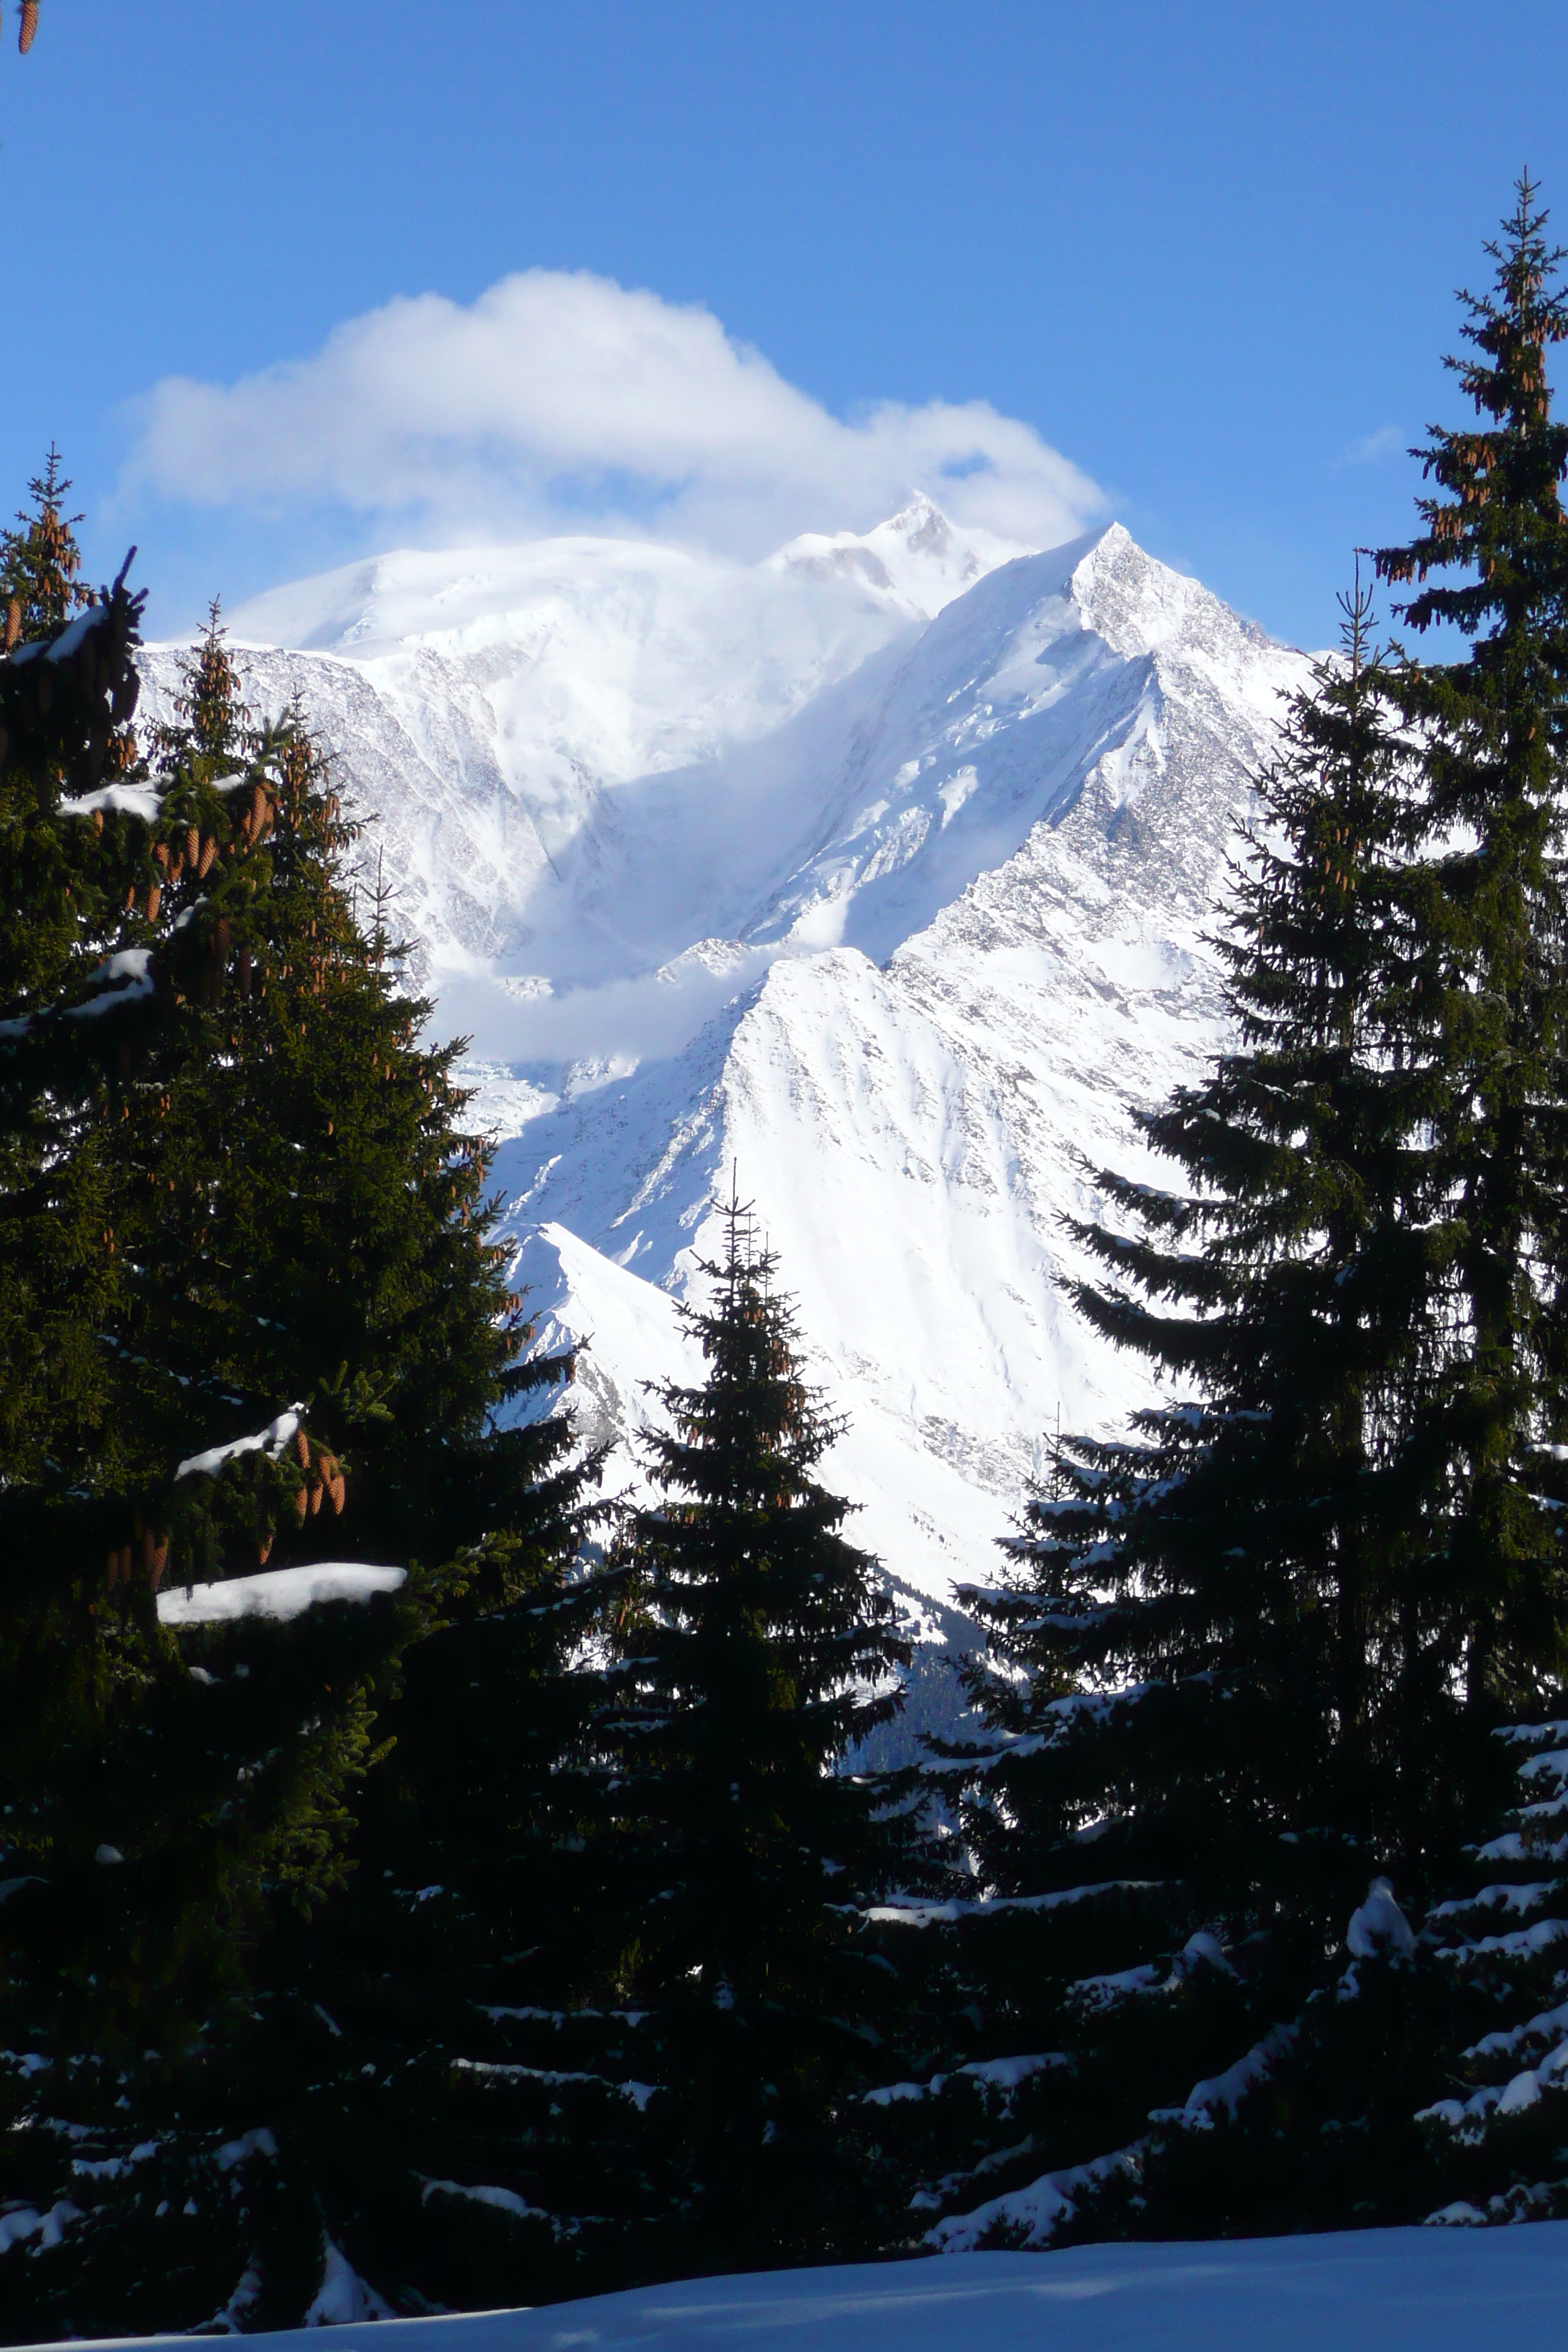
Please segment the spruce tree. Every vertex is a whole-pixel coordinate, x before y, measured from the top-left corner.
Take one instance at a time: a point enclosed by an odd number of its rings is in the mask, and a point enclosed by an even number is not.
[[[1416,1140],[1429,1078],[1397,1044],[1422,990],[1424,947],[1397,842],[1409,763],[1362,592],[1345,601],[1345,652],[1293,700],[1219,945],[1236,1044],[1203,1081],[1142,1121],[1148,1139],[1188,1181],[1169,1192],[1097,1171],[1116,1223],[1077,1228],[1114,1277],[1079,1287],[1079,1307],[1110,1337],[1200,1392],[1142,1412],[1129,1438],[1065,1441],[995,1587],[966,1595],[990,1638],[964,1681],[993,1736],[980,1747],[949,1746],[932,1771],[959,1804],[963,1869],[949,1905],[889,1918],[889,1952],[913,1972],[926,1946],[928,2032],[900,2099],[882,2102],[889,2147],[926,2180],[916,2212],[982,2216],[934,2225],[942,2242],[1068,2230],[1080,2209],[1115,2204],[1147,2162],[1150,2111],[1173,2108],[1301,2005],[1369,1878],[1435,1801],[1409,1722],[1431,1696],[1399,1582],[1417,1537],[1401,1417],[1422,1376],[1425,1160]]]
[[[147,769],[121,731],[134,698],[134,604],[119,587],[55,634],[21,643],[0,670],[8,751],[5,806],[22,871],[37,876],[31,920],[6,932],[6,1304],[15,1327],[5,1492],[4,1860],[16,1884],[0,1916],[8,2075],[4,2193],[54,2221],[30,2258],[0,2273],[10,2335],[299,2318],[327,2268],[312,2129],[298,2123],[300,2043],[289,2006],[300,1941],[344,1880],[354,1802],[406,1643],[433,1624],[441,1565],[521,1528],[548,1550],[532,1487],[570,1434],[491,1428],[511,1392],[550,1375],[515,1361],[525,1340],[482,1197],[484,1149],[461,1130],[449,1054],[416,1045],[423,1007],[399,997],[383,940],[361,938],[334,863],[346,836],[318,755],[295,727],[251,728],[215,625],[193,667],[185,709]],[[419,1566],[399,1594],[230,1622],[182,1622],[169,1588],[326,1556]],[[46,1293],[79,1194],[82,1267]]]
[[[704,1385],[660,1391],[670,1430],[650,1440],[650,1469],[664,1499],[630,1514],[605,1567],[570,1592],[536,1594],[506,1638],[524,1644],[565,1639],[574,1662],[534,1743],[495,1777],[511,1797],[486,1883],[475,1859],[429,1895],[427,1935],[468,1945],[479,1961],[466,2016],[448,2015],[420,2085],[427,2119],[419,2158],[422,2206],[394,2273],[399,2302],[554,2296],[741,2263],[826,2258],[874,2242],[849,2126],[889,1983],[862,1951],[859,1913],[900,1866],[909,1842],[896,1786],[839,1770],[850,1748],[899,1705],[895,1669],[906,1654],[868,1560],[840,1532],[847,1510],[813,1475],[836,1431],[802,1376],[792,1316],[742,1206],[731,1202],[723,1262],[705,1265],[713,1303],[688,1318],[710,1362]],[[498,1818],[476,1791],[476,1824]]]
[[[137,1291],[150,1274],[143,1187],[132,1140],[137,1113],[185,1067],[189,1044],[158,955],[158,869],[150,854],[161,798],[128,745],[138,602],[122,586],[86,598],[52,466],[36,526],[5,542],[21,620],[0,676],[5,730],[4,810],[20,890],[3,940],[7,1017],[0,1047],[6,1335],[0,1605],[0,1784],[9,1895],[0,1922],[0,1992],[8,2049],[4,2193],[56,2218],[39,2247],[0,2274],[8,2334],[212,2314],[176,2283],[222,2207],[191,2196],[205,2098],[229,2031],[247,2020],[246,1949],[258,1929],[265,1882],[314,1900],[339,1873],[345,1790],[368,1753],[369,1688],[395,1643],[395,1608],[331,1612],[300,1641],[268,1624],[172,1637],[155,1607],[182,1488],[177,1452],[141,1409],[150,1369],[132,1341]],[[198,1454],[213,1428],[195,1399],[178,1433]],[[157,2205],[172,2225],[156,2249],[138,2229]],[[211,2116],[205,2157],[231,2136]]]
[[[611,2055],[599,2018],[569,2019],[561,2004],[585,1996],[611,1908],[618,1917],[623,1893],[599,1884],[584,1849],[581,1772],[584,1726],[604,1688],[587,1661],[602,1645],[603,1580],[569,1571],[584,1531],[583,1489],[595,1465],[557,1460],[567,1425],[555,1422],[539,1433],[544,1465],[531,1492],[531,1525],[513,1497],[510,1525],[473,1549],[446,1585],[440,1626],[405,1654],[401,1692],[382,1720],[393,1748],[365,1792],[353,1882],[307,1937],[296,1938],[282,1975],[289,1991],[280,2013],[302,2093],[279,2137],[308,2160],[321,2225],[345,2259],[395,2311],[487,2308],[589,2290],[612,2219],[637,2210],[637,2106],[614,2084],[582,2079]]]
[[[680,2186],[684,2222],[706,2268],[804,2260],[848,2251],[860,2221],[858,2192],[843,2159],[841,2125],[885,1996],[853,1932],[858,1910],[885,1891],[908,1841],[891,1788],[838,1770],[847,1753],[900,1703],[895,1668],[909,1656],[869,1561],[840,1532],[847,1508],[812,1475],[837,1431],[804,1380],[790,1305],[775,1289],[776,1260],[753,1240],[749,1210],[731,1201],[723,1261],[703,1265],[716,1297],[688,1319],[710,1368],[703,1387],[662,1391],[672,1430],[650,1439],[650,1462],[664,1499],[631,1515],[619,1554],[628,1600],[621,1675],[595,1731],[609,1768],[604,1853],[634,1901],[635,1936],[619,1962],[626,2008],[647,2010],[650,2120]]]
[[[1416,2123],[1425,2131],[1433,2176],[1427,2219],[1471,2225],[1565,2216],[1568,2205],[1568,2007],[1563,2002],[1562,1952],[1568,1931],[1568,1724],[1560,1717],[1503,1727],[1496,1735],[1518,1768],[1511,1804],[1474,1853],[1467,1883],[1429,1914],[1422,1940],[1431,1963],[1454,1984],[1452,2028],[1428,2070]]]
[[[1543,355],[1565,327],[1531,190],[1525,185],[1499,248],[1496,299],[1472,303],[1464,385],[1494,429],[1436,436],[1422,539],[1377,559],[1390,580],[1457,562],[1473,575],[1405,608],[1416,630],[1449,621],[1472,640],[1465,659],[1439,667],[1365,659],[1358,608],[1345,665],[1297,707],[1224,951],[1239,1047],[1143,1125],[1189,1183],[1167,1195],[1102,1174],[1115,1223],[1078,1228],[1110,1277],[1078,1289],[1088,1318],[1181,1387],[1124,1441],[1068,1441],[1001,1591],[979,1598],[1005,1676],[988,1695],[999,1748],[952,1768],[971,1789],[965,1828],[984,1881],[1004,1898],[1050,1897],[1038,1938],[1062,1996],[1032,2014],[1061,2055],[1026,2107],[1037,2126],[1010,2168],[1021,2188],[942,2242],[1028,2227],[1255,2227],[1414,2216],[1431,2178],[1408,2095],[1448,2032],[1447,1994],[1403,1916],[1440,1894],[1500,1794],[1499,1721],[1557,1681],[1564,1627],[1555,1446],[1562,1434],[1563,939],[1559,803],[1563,721],[1563,432],[1551,421]],[[1088,1923],[1146,1912],[1120,1959],[1079,1973]],[[1092,2084],[1098,2148],[1071,2116]],[[1023,2179],[1049,2147],[1056,2173]]]
[[[1423,914],[1436,953],[1422,1024],[1441,1083],[1430,1114],[1437,1167],[1434,1202],[1447,1223],[1426,1283],[1431,1312],[1448,1325],[1429,1411],[1432,1485],[1447,1487],[1445,1537],[1433,1568],[1432,1638],[1444,1671],[1462,1675],[1475,1725],[1535,1704],[1563,1675],[1568,1596],[1561,1549],[1562,1483],[1549,1450],[1568,1433],[1568,1328],[1563,1316],[1568,1162],[1568,934],[1563,898],[1563,780],[1568,762],[1568,524],[1561,501],[1568,429],[1552,416],[1546,352],[1568,335],[1568,310],[1533,184],[1522,178],[1494,257],[1494,291],[1464,297],[1468,354],[1448,361],[1479,420],[1479,428],[1434,429],[1422,460],[1436,492],[1418,502],[1423,529],[1410,544],[1378,552],[1382,576],[1419,587],[1403,615],[1418,635],[1444,626],[1468,642],[1459,659],[1403,667],[1400,708],[1421,739],[1423,793],[1409,820],[1410,857],[1426,888]]]
[[[789,1310],[734,1203],[713,1306],[690,1318],[711,1365],[703,1387],[663,1393],[673,1432],[651,1442],[662,1504],[634,1513],[601,1570],[563,1579],[556,1549],[482,1547],[439,1632],[407,1654],[404,1696],[386,1719],[398,1742],[366,1816],[363,1869],[339,1915],[337,1939],[301,1978],[291,2026],[308,2050],[320,2204],[333,2243],[393,2309],[545,2300],[717,2265],[830,2255],[875,2242],[853,2100],[891,1996],[886,1972],[868,1963],[859,1913],[908,1856],[898,1787],[837,1771],[847,1749],[898,1704],[892,1671],[906,1654],[866,1559],[838,1532],[847,1509],[811,1475],[836,1431],[802,1380]],[[545,1489],[574,1526],[582,1467]]]
[[[60,453],[51,445],[43,474],[30,480],[31,511],[20,510],[15,527],[0,537],[0,602],[5,607],[4,628],[6,652],[19,643],[52,637],[89,598],[79,581],[80,561],[73,529],[82,517],[62,512],[72,484],[62,475]]]
[[[71,1825],[81,1792],[71,1763],[91,1755],[109,1695],[135,1671],[133,1655],[100,1617],[93,1461],[114,1394],[114,1365],[103,1336],[122,1295],[123,1262],[114,1244],[115,1161],[110,1110],[120,1072],[155,1017],[142,971],[117,961],[120,824],[84,828],[60,814],[69,794],[90,793],[104,773],[116,727],[134,709],[140,601],[120,582],[89,604],[78,590],[75,550],[53,494],[63,487],[51,462],[33,522],[0,541],[0,564],[26,593],[0,672],[0,831],[11,881],[0,914],[0,1776],[12,1856],[27,1863],[91,1827],[89,1817]],[[16,1899],[1,1926],[29,1906]]]
[[[94,1338],[89,1299],[105,1305],[117,1284],[108,1139],[90,1111],[150,1023],[145,978],[110,960],[119,940],[123,820],[98,818],[95,834],[58,822],[61,805],[112,775],[139,688],[133,659],[142,601],[119,583],[92,601],[83,588],[55,451],[33,485],[34,511],[0,537],[0,579],[8,649],[0,723],[0,830],[10,879],[0,919],[0,1235],[9,1276],[0,1297],[0,1477],[15,1491],[51,1478],[57,1492],[70,1486],[84,1435],[100,1417],[110,1367]]]
[[[167,1087],[142,1090],[126,1142],[135,1165],[141,1284],[132,1340],[150,1367],[142,1404],[178,1453],[197,1396],[216,1439],[237,1438],[288,1409],[303,1412],[306,1441],[296,1465],[257,1463],[252,1488],[232,1475],[181,1502],[186,1554],[243,1540],[275,1563],[314,1556],[437,1560],[491,1524],[500,1457],[516,1454],[526,1486],[531,1442],[519,1433],[476,1451],[498,1403],[530,1376],[514,1370],[526,1328],[485,1202],[486,1144],[462,1130],[457,1047],[420,1043],[432,1007],[399,988],[392,941],[363,932],[341,860],[358,830],[343,817],[320,753],[294,719],[263,731],[249,719],[216,614],[187,676],[177,723],[160,730],[155,753],[163,812],[147,881],[169,940],[167,970],[185,1041]],[[199,1528],[201,1503],[228,1520]],[[184,1278],[164,1278],[177,1251]]]

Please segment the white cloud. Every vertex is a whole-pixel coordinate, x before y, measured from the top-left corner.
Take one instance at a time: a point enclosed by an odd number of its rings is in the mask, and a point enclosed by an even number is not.
[[[569,528],[646,528],[753,558],[801,530],[868,529],[923,488],[957,520],[1039,546],[1073,537],[1103,505],[1096,486],[1024,424],[979,403],[881,404],[845,421],[786,382],[760,353],[731,340],[713,314],[591,275],[535,269],[505,278],[467,308],[436,294],[399,299],[339,326],[314,356],[274,365],[229,385],[167,378],[143,402],[126,486],[201,504],[294,510],[323,505],[390,520],[426,538],[526,536]]]
[[[508,1065],[569,1064],[582,1057],[607,1060],[623,1075],[646,1060],[664,1059],[680,1051],[720,1010],[765,973],[773,963],[800,952],[788,942],[742,949],[718,972],[699,963],[520,999],[492,974],[468,971],[440,976],[438,1032],[468,1035],[475,1055],[494,1057]]]
[[[1352,443],[1341,462],[1347,464],[1373,464],[1396,454],[1405,455],[1408,435],[1397,426],[1387,425]]]

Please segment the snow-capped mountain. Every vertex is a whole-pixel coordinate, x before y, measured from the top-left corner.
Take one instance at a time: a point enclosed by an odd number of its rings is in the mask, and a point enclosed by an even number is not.
[[[716,868],[753,850],[732,793],[710,789],[714,772],[745,747],[762,747],[876,656],[911,638],[947,601],[1018,550],[983,532],[960,532],[924,500],[863,538],[806,536],[756,567],[654,543],[576,538],[452,553],[398,552],[265,595],[233,617],[235,637],[248,645],[258,707],[275,708],[297,688],[379,820],[377,836],[427,971],[449,971],[510,954],[543,930],[555,980],[601,979],[613,968],[637,969],[638,940],[617,961],[615,911],[579,940],[584,892],[563,883],[562,866],[593,867],[601,831],[622,793],[652,777],[692,780],[703,819],[687,846],[692,878],[668,876],[670,953],[689,944],[689,909],[706,906]],[[755,845],[767,880],[790,844]],[[321,658],[268,658],[269,646]]]
[[[473,1033],[479,1114],[502,1138],[495,1169],[548,1335],[588,1339],[574,1405],[596,1430],[626,1432],[651,1411],[641,1382],[696,1370],[674,1311],[714,1238],[713,1199],[735,1180],[782,1260],[822,1388],[850,1421],[827,1475],[864,1508],[856,1534],[940,1615],[953,1576],[984,1575],[1052,1429],[1110,1423],[1140,1395],[1139,1378],[1078,1324],[1058,1286],[1075,1259],[1058,1218],[1094,1201],[1089,1166],[1138,1160],[1129,1114],[1193,1070],[1217,1037],[1209,927],[1238,821],[1303,658],[1272,644],[1200,586],[1147,558],[1120,526],[1040,554],[958,531],[924,499],[868,536],[802,539],[755,568],[640,543],[575,540],[469,555],[397,555],[272,594],[235,617],[258,708],[300,697],[379,842],[442,1026]],[[152,710],[168,695],[174,654],[151,656]]]

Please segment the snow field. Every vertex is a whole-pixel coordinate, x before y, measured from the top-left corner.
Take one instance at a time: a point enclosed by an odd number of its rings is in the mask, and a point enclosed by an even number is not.
[[[526,2311],[338,2326],[331,2340],[345,2352],[1521,2352],[1561,2343],[1568,2334],[1568,2222],[1490,2231],[1394,2230],[1273,2240],[1083,2247],[1042,2254],[967,2253],[932,2260],[709,2279]],[[310,2330],[251,2338],[278,2350],[321,2341]],[[186,2337],[116,2341],[185,2343]]]

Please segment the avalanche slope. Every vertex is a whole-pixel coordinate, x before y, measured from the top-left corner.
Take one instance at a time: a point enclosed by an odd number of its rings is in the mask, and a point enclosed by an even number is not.
[[[440,1027],[471,1033],[478,1114],[500,1138],[495,1172],[548,1340],[588,1340],[573,1406],[592,1433],[623,1440],[658,1409],[641,1384],[697,1372],[676,1311],[714,1244],[713,1202],[736,1175],[797,1299],[815,1376],[848,1423],[826,1473],[862,1509],[855,1528],[938,1635],[952,1638],[952,1580],[985,1574],[1053,1428],[1113,1424],[1142,1393],[1138,1374],[1079,1325],[1058,1286],[1077,1263],[1059,1217],[1094,1206],[1093,1164],[1139,1164],[1130,1114],[1194,1071],[1218,1039],[1213,958],[1205,942],[1280,703],[1307,668],[1194,583],[1149,559],[1120,526],[1038,554],[960,533],[925,499],[864,537],[807,538],[754,568],[632,542],[566,541],[469,556],[399,555],[273,594],[236,617],[258,709],[300,698],[385,860]],[[175,656],[149,656],[150,713],[167,708]]]

